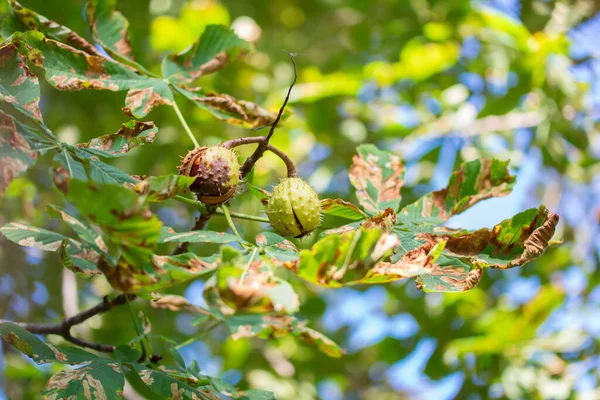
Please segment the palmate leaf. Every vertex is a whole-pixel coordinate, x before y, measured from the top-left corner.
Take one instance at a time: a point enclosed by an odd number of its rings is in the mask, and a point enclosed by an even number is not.
[[[2,44],[17,50],[22,58],[42,69],[46,79],[52,86],[60,90],[72,91],[89,89],[96,90],[127,91],[124,110],[127,115],[142,119],[157,105],[173,105],[173,90],[177,90],[200,107],[209,111],[215,116],[230,123],[251,127],[263,126],[273,121],[276,116],[253,103],[237,99],[225,94],[206,93],[199,89],[185,89],[177,85],[204,74],[216,71],[224,66],[248,45],[224,26],[211,26],[193,47],[186,52],[165,59],[165,76],[168,80],[157,78],[119,51],[127,49],[126,34],[127,22],[122,15],[114,10],[114,0],[90,0],[88,7],[91,28],[95,37],[116,60],[112,60],[103,56],[90,44],[70,30],[19,6],[13,7],[11,16],[3,28],[5,35],[13,34]],[[19,31],[28,29],[36,30],[23,33]]]
[[[373,145],[362,145],[357,148],[358,155],[354,156],[352,165],[349,171],[349,177],[352,184],[356,189],[358,200],[368,214],[374,215],[391,207],[394,211],[398,210],[401,199],[400,189],[404,183],[404,167],[399,157],[388,152],[382,151]]]
[[[126,376],[130,383],[133,377],[155,398],[165,398],[193,400],[204,399],[211,400],[225,396],[242,399],[262,398],[266,399],[273,398],[271,393],[258,390],[243,392],[232,386],[223,384],[220,380],[193,374],[185,369],[185,365],[179,366],[159,366],[155,369],[136,362],[139,353],[126,346],[119,346],[114,359],[95,355],[79,348],[67,346],[53,346],[42,341],[35,335],[14,324],[8,323],[0,323],[0,336],[17,350],[32,358],[37,364],[54,363],[70,365],[81,365],[72,369],[65,369],[50,378],[43,393],[45,399],[121,399]]]
[[[359,147],[359,156],[355,157],[350,176],[362,205],[373,217],[360,220],[352,205],[342,203],[338,206],[331,200],[323,201],[324,207],[340,208],[338,216],[347,215],[356,222],[323,232],[319,240],[311,249],[301,251],[299,260],[287,262],[285,266],[310,282],[331,287],[364,283],[376,284],[414,277],[418,287],[426,291],[464,291],[473,288],[482,277],[484,267],[504,269],[522,265],[540,256],[549,243],[559,217],[542,206],[522,212],[490,229],[481,229],[476,231],[454,230],[439,226],[451,217],[486,199],[509,194],[516,179],[507,170],[508,161],[488,160],[475,160],[464,164],[453,173],[446,188],[431,193],[404,208],[397,214],[392,207],[381,211],[381,191],[388,191],[385,196],[393,207],[399,204],[402,166],[397,157],[369,145]]]
[[[163,76],[173,83],[179,84],[190,83],[201,76],[217,71],[227,65],[241,52],[249,49],[249,44],[245,41],[237,36],[233,31],[222,25],[208,25],[198,40],[188,49],[180,53],[163,58],[162,70]]]

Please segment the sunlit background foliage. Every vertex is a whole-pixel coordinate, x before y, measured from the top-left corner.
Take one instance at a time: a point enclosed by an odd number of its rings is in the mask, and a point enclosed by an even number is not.
[[[407,165],[403,204],[445,185],[453,166],[485,155],[509,160],[518,182],[511,196],[485,201],[447,223],[471,229],[489,226],[541,202],[562,217],[556,236],[565,243],[548,249],[542,258],[521,268],[487,274],[476,289],[463,294],[420,293],[411,281],[366,288],[320,289],[287,275],[302,299],[300,314],[347,349],[348,355],[333,360],[288,336],[274,341],[232,340],[219,328],[181,350],[186,361],[197,360],[203,372],[242,386],[271,389],[279,399],[387,399],[516,398],[591,399],[599,397],[600,277],[600,165],[600,4],[592,0],[555,1],[329,0],[236,1],[121,0],[117,7],[130,21],[130,35],[136,59],[158,73],[162,55],[188,47],[209,24],[228,24],[256,48],[229,68],[199,80],[202,87],[252,101],[277,111],[294,74],[285,50],[297,53],[299,80],[290,100],[293,113],[281,124],[271,142],[291,154],[301,173],[324,197],[353,197],[346,172],[357,144],[374,143],[401,156]],[[94,304],[111,289],[104,281],[79,282],[51,255],[0,240],[0,318],[28,322],[57,317]],[[57,92],[42,82],[41,108],[46,122],[62,141],[75,144],[113,131],[128,119],[120,112],[122,92]],[[193,147],[170,107],[159,107],[148,116],[160,129],[154,145],[135,148],[130,157],[118,159],[116,165],[131,174],[173,174],[180,157]],[[41,162],[9,186],[1,207],[0,224],[26,217],[35,225],[61,229],[45,208],[59,197],[49,178],[46,163]],[[1,399],[36,398],[55,367],[39,367],[3,345]],[[23,5],[81,33],[87,32],[83,0],[22,0]],[[220,122],[192,104],[182,103],[182,111],[202,144],[213,144],[245,134],[243,129]],[[118,309],[90,321],[84,332],[101,342],[122,343],[135,334],[125,321],[127,310]],[[197,332],[188,314],[150,308],[147,313],[157,332],[180,341]],[[193,210],[169,201],[155,211],[166,224],[182,230],[189,229]],[[265,156],[257,165],[255,183],[265,186],[285,175],[279,159]],[[201,280],[170,289],[196,304],[203,305]],[[262,207],[247,193],[236,199],[237,210],[258,214]],[[257,223],[240,221],[238,227],[250,238],[266,227]],[[217,231],[227,230],[224,220],[213,218],[207,228]],[[215,248],[199,247],[197,252],[209,254]]]

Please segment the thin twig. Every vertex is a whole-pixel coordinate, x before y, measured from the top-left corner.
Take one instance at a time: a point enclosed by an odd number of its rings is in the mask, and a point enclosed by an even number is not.
[[[103,352],[114,352],[115,346],[106,344],[89,342],[85,340],[78,338],[72,336],[70,331],[73,326],[80,324],[97,315],[107,312],[113,308],[122,305],[126,303],[128,299],[134,299],[136,295],[127,294],[123,294],[110,301],[106,296],[104,301],[89,309],[83,311],[71,317],[63,319],[61,323],[55,324],[33,323],[14,322],[10,321],[0,320],[0,323],[11,323],[19,326],[35,334],[40,334],[47,335],[51,334],[61,336],[66,340],[79,346],[88,348]]]
[[[260,147],[260,145],[267,141],[267,136],[261,136],[257,137],[247,137],[234,139],[223,142],[220,146],[230,149],[243,145],[250,144],[254,144],[258,143]],[[288,177],[293,177],[297,176],[297,171],[295,165],[291,159],[286,153],[272,145],[267,142],[267,150],[278,156],[285,164],[287,168],[287,173]]]
[[[268,133],[265,137],[264,141],[260,142],[259,145],[251,155],[245,161],[240,170],[241,177],[244,178],[252,169],[256,163],[264,154],[268,148],[268,143],[274,132],[279,122],[291,95],[291,91],[297,80],[297,70],[294,55],[290,53],[288,53],[293,64],[294,70],[294,78],[289,88],[285,99],[276,118],[273,123]]]
[[[207,210],[207,212],[201,213],[199,217],[196,218],[194,223],[191,229],[193,231],[203,230],[206,225],[214,213],[215,212]],[[188,251],[190,243],[188,242],[183,242],[178,244],[171,254],[172,255],[177,255],[185,253]]]

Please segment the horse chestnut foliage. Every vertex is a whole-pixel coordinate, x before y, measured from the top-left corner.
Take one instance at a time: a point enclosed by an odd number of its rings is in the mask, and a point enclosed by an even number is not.
[[[321,208],[319,199],[317,194],[311,186],[303,180],[299,178],[285,178],[275,187],[267,205],[266,211],[271,225],[278,234],[287,237],[303,237],[319,226],[321,219]]]
[[[183,160],[179,170],[181,175],[196,177],[194,183],[190,186],[190,190],[196,194],[198,200],[206,204],[218,205],[226,202],[235,194],[237,186],[240,181],[239,173],[240,167],[236,154],[230,149],[220,146],[213,146],[211,147],[201,147],[190,151]]]

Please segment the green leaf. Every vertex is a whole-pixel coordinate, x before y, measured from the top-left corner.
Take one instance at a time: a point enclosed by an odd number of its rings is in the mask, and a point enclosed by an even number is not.
[[[136,383],[136,389],[150,398],[174,398],[195,400],[220,398],[219,394],[237,399],[266,398],[268,392],[258,391],[241,391],[229,385],[220,384],[221,380],[191,374],[181,365],[170,366],[162,365],[157,369],[152,369],[148,366],[136,363],[140,356],[139,351],[128,346],[117,346],[114,360],[95,355],[79,348],[66,346],[53,346],[42,341],[35,335],[13,323],[0,323],[0,336],[16,349],[33,359],[38,364],[54,362],[64,364],[86,364],[77,368],[60,371],[49,380],[43,393],[45,397],[55,399],[71,398],[80,399],[121,399],[125,378]],[[156,394],[161,397],[152,397],[146,390]],[[264,396],[262,397],[243,397],[245,396]]]
[[[376,272],[372,271],[379,261],[391,255],[393,249],[400,243],[396,236],[384,233],[379,229],[361,229],[336,235],[329,235],[320,240],[310,249],[301,251],[299,260],[286,266],[302,278],[319,285],[333,287],[339,287],[350,284],[369,283],[373,280],[381,282]]]
[[[503,221],[491,229],[484,228],[473,232],[465,231],[458,231],[454,233],[445,233],[421,234],[420,238],[432,242],[445,241],[445,250],[450,254],[470,258],[473,264],[482,267],[489,267],[503,269],[511,268],[522,265],[538,257],[546,248],[554,232],[559,220],[559,216],[547,210],[543,205],[538,208],[533,208],[520,213],[509,219]]]
[[[188,190],[189,186],[194,182],[196,178],[185,176],[172,174],[172,175],[148,177],[139,181],[131,186],[134,191],[139,194],[145,196],[146,200],[152,202],[157,202],[165,200]]]
[[[446,188],[431,193],[402,209],[398,214],[399,222],[410,223],[416,223],[439,224],[447,220],[452,216],[462,212],[481,201],[489,198],[505,196],[510,193],[515,183],[515,177],[508,172],[508,161],[501,161],[493,159],[478,159],[462,164],[458,170],[453,173]]]
[[[223,244],[235,242],[242,243],[248,243],[235,235],[223,232],[218,232],[202,230],[201,231],[175,232],[172,228],[166,227],[161,230],[160,240],[157,242],[162,243],[175,242],[206,243]]]
[[[73,239],[68,238],[60,234],[40,228],[24,224],[12,222],[0,228],[0,232],[8,239],[13,242],[22,246],[36,248],[46,251],[58,252],[59,258],[65,267],[79,273],[85,277],[90,277],[101,273],[97,270],[95,265],[99,258],[99,254],[91,247],[85,245]]]
[[[132,49],[127,36],[127,31],[130,24],[125,17],[119,12],[115,10],[116,0],[89,0],[87,8],[87,16],[94,39],[111,55],[119,55],[130,58]]]
[[[88,89],[97,90],[121,91],[128,90],[124,112],[137,118],[141,118],[147,115],[154,106],[164,104],[173,105],[173,95],[167,82],[163,80],[142,75],[131,68],[98,55],[90,54],[59,42],[45,37],[40,32],[31,31],[24,33],[15,33],[5,42],[15,45],[19,52],[25,56],[30,62],[43,70],[47,81],[56,89],[68,91],[75,91]]]
[[[80,50],[82,50],[90,54],[101,55],[94,46],[70,29],[46,18],[30,9],[24,7],[15,0],[10,0],[10,5],[9,14],[2,24],[2,36],[7,37],[17,31],[24,32],[30,30],[40,31],[44,36],[57,41],[65,43]]]
[[[97,263],[101,256],[93,249],[87,246],[82,245],[78,242],[76,242],[71,239],[64,239],[57,251],[59,260],[64,267],[76,273],[83,278],[89,278],[102,273],[97,267]]]
[[[239,100],[229,95],[211,92],[207,94],[204,90],[196,88],[194,89],[189,88],[185,89],[175,85],[175,90],[191,101],[200,108],[209,111],[213,116],[226,122],[232,124],[240,125],[247,128],[257,128],[271,124],[275,120],[275,115],[256,104],[245,100]]]
[[[483,275],[483,270],[478,267],[474,267],[470,259],[443,255],[440,255],[436,260],[435,264],[428,266],[427,270],[416,276],[415,281],[418,288],[426,292],[461,292],[469,290],[475,287],[479,282]]]
[[[247,337],[257,337],[263,339],[267,339],[278,338],[287,335],[291,335],[314,346],[320,351],[329,356],[337,358],[342,356],[344,352],[337,344],[327,337],[320,333],[310,328],[306,327],[304,322],[301,322],[292,316],[258,315],[235,315],[225,319],[232,335],[232,339],[236,340]]]
[[[164,58],[162,66],[163,76],[173,83],[179,84],[186,83],[190,83],[201,76],[214,72],[229,64],[230,60],[235,59],[240,52],[248,50],[249,46],[247,42],[237,36],[233,31],[222,25],[208,25],[198,40],[188,49],[181,53],[169,56]]]
[[[299,310],[299,298],[289,283],[274,276],[267,264],[259,258],[255,251],[250,258],[241,256],[231,261],[222,263],[219,267],[216,274],[208,280],[205,286],[205,298],[208,304],[217,308],[224,314],[231,314],[235,312],[263,313],[273,311],[285,313],[292,313]]]
[[[5,190],[13,179],[19,176],[35,163],[39,150],[46,141],[42,139],[35,131],[18,122],[12,117],[0,111],[0,170],[2,171],[0,175],[0,196],[3,195]]]
[[[16,349],[29,357],[38,364],[43,364],[53,362],[65,364],[79,364],[101,359],[101,358],[80,348],[69,346],[54,346],[45,343],[36,336],[25,329],[15,324],[2,322],[0,325],[0,336],[8,343]]]
[[[69,182],[67,199],[75,205],[81,214],[85,215],[102,229],[109,239],[121,252],[122,256],[127,263],[139,266],[150,259],[160,236],[161,223],[156,216],[152,214],[135,193],[122,187],[105,184],[98,184],[74,179]]]
[[[152,121],[147,122],[132,120],[122,124],[122,127],[116,133],[104,135],[93,139],[87,143],[78,144],[77,147],[101,151],[98,154],[105,156],[119,156],[123,155],[132,149],[140,145],[151,143],[154,141],[158,129]]]
[[[257,235],[255,240],[256,244],[264,253],[264,257],[272,263],[276,265],[283,265],[284,263],[294,261],[298,259],[298,250],[292,242],[273,232],[262,232],[261,234]]]
[[[350,181],[356,189],[356,194],[359,201],[367,213],[373,215],[392,207],[394,211],[398,210],[401,200],[401,188],[404,183],[404,167],[399,157],[391,153],[379,150],[375,145],[362,145],[357,148],[358,155],[354,155],[352,166],[350,167],[349,174]]]
[[[114,267],[103,259],[98,263],[98,267],[105,275],[114,289],[129,293],[147,293],[167,288],[174,285],[192,280],[214,271],[220,264],[219,254],[207,257],[199,257],[192,253],[186,253],[174,256],[152,255],[150,259],[141,263],[131,264],[121,258]]]
[[[31,72],[28,66],[26,57],[19,53],[16,45],[9,43],[5,43],[0,46],[0,100],[6,103],[12,104],[14,108],[30,118],[38,121],[42,121],[42,116],[39,107],[40,91],[38,78]]]
[[[56,398],[95,399],[120,400],[124,385],[124,377],[119,364],[109,359],[102,359],[76,369],[67,369],[60,372],[50,378],[43,393],[46,398]]]
[[[48,205],[51,209],[57,212],[64,222],[68,224],[84,243],[92,247],[98,252],[106,254],[109,251],[100,233],[93,229],[87,222],[77,218],[60,207],[53,205]]]
[[[140,359],[141,355],[140,351],[128,345],[120,345],[116,347],[114,354],[116,359],[120,361],[125,361],[136,362]]]
[[[324,199],[320,201],[323,214],[342,218],[357,221],[362,220],[368,216],[363,212],[356,206],[352,204],[341,199]]]
[[[135,370],[141,378],[144,383],[155,393],[165,399],[197,400],[202,399],[210,400],[215,398],[211,388],[196,388],[187,383],[182,380],[172,377],[163,370],[154,370],[139,364],[132,364]],[[194,382],[194,377],[190,375],[187,381],[191,383]]]

